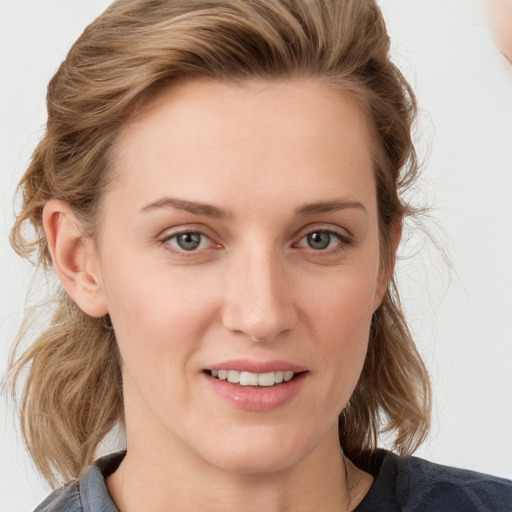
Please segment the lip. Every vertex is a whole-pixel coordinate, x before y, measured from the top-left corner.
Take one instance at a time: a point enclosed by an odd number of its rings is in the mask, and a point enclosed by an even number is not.
[[[243,386],[215,378],[205,371],[201,373],[209,389],[224,401],[238,409],[255,412],[271,412],[289,404],[299,393],[307,379],[309,373],[305,367],[284,361],[274,361],[262,362],[243,360],[232,360],[211,366],[207,370],[224,370],[247,371],[254,373],[265,373],[273,371],[292,371],[299,374],[289,381],[269,387]]]
[[[204,370],[232,370],[241,372],[244,371],[254,373],[266,373],[274,371],[292,371],[295,373],[301,373],[308,370],[306,367],[282,360],[264,361],[257,361],[245,359],[233,359],[209,366]]]

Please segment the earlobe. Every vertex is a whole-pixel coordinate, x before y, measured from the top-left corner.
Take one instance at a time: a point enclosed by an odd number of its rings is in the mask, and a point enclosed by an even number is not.
[[[66,202],[58,200],[50,200],[45,206],[43,212],[43,224],[54,269],[61,282],[71,297],[87,315],[98,317],[108,314],[108,309],[104,299],[94,247],[91,240],[84,237],[79,227],[79,223],[72,209]]]

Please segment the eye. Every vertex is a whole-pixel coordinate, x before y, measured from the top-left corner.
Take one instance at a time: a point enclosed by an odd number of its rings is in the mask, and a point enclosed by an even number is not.
[[[317,232],[309,233],[306,237],[307,243],[310,247],[316,250],[323,250],[327,249],[330,245],[333,237],[331,233],[323,231],[323,232],[319,231]]]
[[[199,232],[193,231],[188,231],[175,234],[166,238],[163,242],[171,245],[174,249],[189,252],[210,247],[212,245],[212,241],[205,235]]]
[[[298,246],[307,247],[316,251],[326,251],[332,249],[343,247],[345,245],[349,244],[349,239],[336,231],[325,229],[318,229],[308,233],[300,239]]]

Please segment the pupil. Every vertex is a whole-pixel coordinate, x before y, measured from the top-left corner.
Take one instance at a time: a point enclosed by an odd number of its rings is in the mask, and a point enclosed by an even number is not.
[[[200,244],[201,240],[201,234],[192,232],[190,233],[183,233],[177,236],[177,242],[180,248],[187,251],[193,250],[198,248]]]
[[[325,249],[329,246],[331,239],[331,235],[326,232],[316,232],[308,234],[308,243],[312,249],[322,250]]]

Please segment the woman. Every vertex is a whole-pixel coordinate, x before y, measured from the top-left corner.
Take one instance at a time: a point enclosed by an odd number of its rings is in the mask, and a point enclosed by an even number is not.
[[[229,510],[237,508],[272,510],[506,510],[512,493],[508,481],[437,466],[408,456],[428,432],[430,399],[428,376],[409,333],[391,279],[403,218],[415,212],[399,195],[416,177],[415,153],[409,136],[416,106],[410,88],[388,57],[388,40],[379,9],[373,2],[347,1],[119,1],[114,3],[78,40],[48,88],[48,128],[21,183],[23,205],[12,234],[13,246],[24,256],[36,252],[40,264],[55,271],[64,287],[52,324],[13,365],[14,380],[27,365],[30,369],[23,396],[22,420],[27,444],[40,470],[50,482],[80,478],[50,496],[37,510]],[[126,428],[127,450],[90,465],[100,441],[119,421]],[[376,449],[380,430],[395,434],[394,448],[402,457]],[[36,240],[24,239],[22,229],[27,222],[36,229]]]

